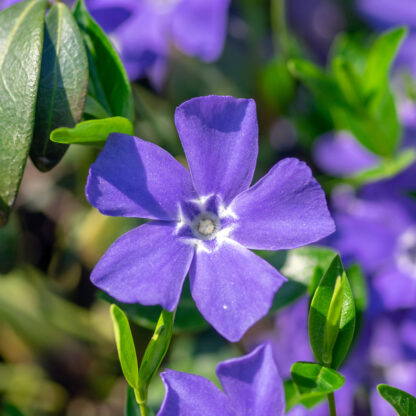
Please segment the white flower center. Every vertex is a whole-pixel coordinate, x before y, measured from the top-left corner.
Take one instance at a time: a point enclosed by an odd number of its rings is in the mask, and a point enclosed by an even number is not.
[[[407,274],[416,279],[416,226],[413,226],[405,231],[399,238],[397,247],[396,258],[399,269],[404,273]]]
[[[191,226],[192,231],[195,236],[196,237],[203,240],[212,240],[221,228],[221,223],[219,218],[214,213],[210,212],[202,212],[193,219]]]

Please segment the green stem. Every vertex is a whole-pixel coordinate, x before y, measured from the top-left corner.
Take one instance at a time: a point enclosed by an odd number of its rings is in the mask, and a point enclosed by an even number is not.
[[[276,49],[280,50],[286,59],[288,59],[290,54],[290,46],[289,31],[287,26],[286,17],[286,0],[271,0],[271,23],[273,32],[273,36]]]
[[[145,404],[142,403],[140,404],[139,405],[141,416],[148,416],[147,408]]]
[[[136,401],[138,403],[140,411],[141,416],[148,416],[148,413],[146,404],[146,400],[142,400],[144,399],[142,398],[137,390],[134,390]]]
[[[336,409],[334,393],[330,393],[329,395],[328,393],[328,400],[330,416],[337,416]]]

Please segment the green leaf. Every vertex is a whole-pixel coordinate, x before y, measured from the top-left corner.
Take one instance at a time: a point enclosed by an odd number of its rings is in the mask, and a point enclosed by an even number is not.
[[[379,393],[387,402],[391,404],[396,411],[399,416],[412,416],[416,415],[416,398],[413,396],[401,390],[385,384],[380,384],[377,388]]]
[[[147,393],[149,385],[154,376],[157,372],[168,349],[170,344],[173,332],[173,325],[175,317],[175,312],[168,312],[167,310],[163,309],[152,337],[145,351],[139,370],[139,376],[138,395],[142,402],[146,404],[147,398]]]
[[[137,391],[139,384],[138,365],[136,351],[129,323],[127,318],[123,311],[117,305],[112,305],[110,309],[113,322],[116,343],[120,362],[123,373],[126,380],[131,387]]]
[[[331,263],[318,286],[313,297],[309,314],[309,336],[312,349],[316,359],[320,364],[337,369],[342,363],[349,350],[354,333],[355,321],[355,307],[352,292],[341,262],[339,256],[336,256]]]
[[[6,223],[11,208],[14,203],[21,180],[29,151],[33,134],[36,100],[41,63],[41,57],[43,41],[44,19],[46,7],[46,0],[27,0],[16,4],[0,12],[0,71],[1,75],[0,92],[0,109],[1,113],[0,124],[0,227]]]
[[[51,142],[49,138],[51,131],[59,127],[72,127],[81,120],[85,103],[88,87],[88,61],[81,33],[70,11],[64,3],[56,3],[47,14],[44,36],[44,43],[36,109],[34,136],[30,152],[30,156],[36,167],[42,171],[50,170],[58,163],[65,153],[67,146]]]
[[[362,185],[394,177],[401,172],[409,167],[416,159],[416,151],[413,149],[408,149],[388,159],[382,159],[377,166],[358,173],[351,177],[345,179],[346,182],[356,187],[361,187]]]
[[[92,18],[88,12],[83,0],[78,0],[75,6],[74,12],[74,16],[83,34],[88,56],[90,73],[90,93],[96,100],[106,111],[109,116],[121,116],[126,118],[133,122],[133,101],[130,83],[123,65],[117,53],[109,40],[103,31],[99,26]]]
[[[132,123],[128,119],[121,117],[113,117],[110,118],[85,121],[77,124],[75,128],[59,128],[54,130],[51,134],[50,140],[57,143],[76,144],[82,144],[103,145],[107,139],[108,135],[112,133],[121,133],[133,135],[134,131]]]
[[[140,409],[136,401],[134,390],[128,385],[127,384],[126,395],[125,412],[125,416],[141,416]]]
[[[292,365],[291,371],[292,379],[296,386],[303,400],[331,393],[341,388],[345,381],[344,376],[335,370],[325,367],[315,363],[305,362],[297,362]]]

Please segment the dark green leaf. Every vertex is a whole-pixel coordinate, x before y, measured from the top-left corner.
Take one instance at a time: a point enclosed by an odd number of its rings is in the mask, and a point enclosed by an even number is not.
[[[56,3],[50,10],[46,18],[44,37],[44,43],[37,101],[34,135],[30,153],[31,159],[38,168],[43,171],[49,170],[57,164],[67,150],[67,146],[54,143],[49,140],[50,132],[59,127],[72,127],[81,120],[85,103],[88,86],[88,63],[82,36],[72,14],[64,3]]]
[[[131,88],[126,72],[118,55],[111,43],[103,31],[93,19],[88,12],[83,0],[78,0],[75,6],[74,12],[74,16],[83,34],[88,56],[90,72],[90,93],[100,105],[107,112],[108,116],[121,116],[133,121],[133,104]]]
[[[171,341],[173,330],[173,325],[175,317],[175,312],[168,312],[167,310],[163,309],[161,313],[153,335],[145,351],[139,370],[139,376],[138,395],[143,403],[146,403],[147,399],[147,393],[149,385],[152,379],[157,372],[168,349]]]
[[[128,384],[127,386],[126,395],[125,412],[125,416],[141,416],[140,409],[136,401],[136,399],[134,391]]]
[[[1,75],[0,90],[0,110],[1,114],[0,123],[0,226],[5,224],[14,201],[20,184],[31,143],[33,132],[37,92],[41,63],[41,57],[43,41],[44,17],[47,4],[45,0],[28,0],[16,4],[0,12],[0,71]]]
[[[315,292],[311,304],[309,316],[309,336],[312,349],[316,359],[320,364],[337,369],[341,365],[348,351],[351,344],[354,332],[355,322],[355,308],[354,301],[350,286],[342,265],[340,258],[336,256],[325,273]]]
[[[137,389],[139,385],[138,372],[138,365],[136,351],[128,320],[123,311],[117,305],[111,305],[111,315],[113,322],[115,338],[121,367],[126,380],[133,389]]]
[[[75,128],[59,128],[52,131],[50,139],[54,142],[72,144],[84,144],[101,145],[105,143],[109,134],[114,133],[122,133],[132,135],[134,134],[133,126],[128,119],[121,117],[114,117],[105,119],[89,120],[77,124]]]
[[[388,402],[389,402],[396,411],[399,416],[412,416],[416,415],[416,398],[413,396],[399,389],[384,384],[380,384],[377,388],[380,395]]]

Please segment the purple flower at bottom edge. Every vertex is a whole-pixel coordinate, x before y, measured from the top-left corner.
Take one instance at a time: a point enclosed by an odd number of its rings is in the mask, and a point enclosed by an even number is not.
[[[167,152],[156,145],[131,136],[116,134],[110,135],[103,150],[91,167],[85,192],[90,203],[106,215],[144,218],[153,220],[123,235],[112,245],[94,268],[91,277],[93,283],[121,302],[148,305],[160,305],[171,312],[177,307],[185,278],[189,271],[191,294],[199,310],[207,321],[221,334],[230,341],[238,341],[248,328],[268,312],[275,293],[286,280],[274,267],[247,249],[273,250],[290,249],[317,241],[334,232],[334,223],[328,211],[324,193],[305,164],[296,159],[285,159],[276,164],[264,177],[251,187],[258,151],[258,131],[255,101],[223,96],[208,96],[191,99],[176,109],[175,122],[190,168],[190,172]]]
[[[231,359],[219,364],[216,372],[224,390],[224,392],[215,386],[211,381],[199,376],[169,370],[161,374],[166,388],[166,395],[159,412],[157,416],[249,416],[280,416],[285,414],[285,402],[283,386],[270,346],[266,344],[260,346],[249,354],[236,359]]]

